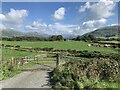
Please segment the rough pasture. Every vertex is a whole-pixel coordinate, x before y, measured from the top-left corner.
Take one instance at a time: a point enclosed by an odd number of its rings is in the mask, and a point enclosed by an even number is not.
[[[34,41],[36,42],[32,41],[34,42],[22,41],[3,41],[2,43],[5,45],[11,45],[15,46],[18,45],[22,47],[26,47],[41,48],[47,48],[45,47],[50,48],[65,50],[71,49],[72,50],[78,50],[85,51],[83,50],[93,51],[97,51],[107,53],[117,53],[117,51],[113,50],[115,49],[101,47],[89,46],[87,45],[90,43],[79,41],[52,41],[54,42],[46,41]]]

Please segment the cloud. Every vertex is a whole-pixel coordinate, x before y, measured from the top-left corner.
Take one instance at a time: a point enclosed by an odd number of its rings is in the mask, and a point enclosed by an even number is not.
[[[73,30],[73,34],[77,36],[78,35],[82,35],[89,32],[93,31],[105,24],[106,24],[107,20],[103,18],[102,19],[96,20],[92,20],[84,22],[83,23],[82,25],[77,27],[77,28]]]
[[[86,2],[85,6],[81,6],[79,10],[79,12],[84,12],[85,10],[90,8],[91,7],[89,2]]]
[[[98,20],[91,20],[84,22],[83,23],[79,28],[78,26],[75,30],[74,28],[73,34],[77,36],[78,35],[82,35],[89,32],[93,31],[105,24],[106,24],[107,20],[103,18],[102,18]]]
[[[59,20],[65,19],[64,18],[65,13],[65,9],[66,8],[62,7],[60,8],[54,12],[54,16],[53,14],[54,19]]]
[[[47,26],[48,25],[39,21],[35,21],[31,24],[33,25],[28,25],[27,24],[26,29],[31,30],[40,30],[38,29],[42,30],[40,29],[45,29]]]
[[[38,28],[33,27],[29,25],[28,26],[27,24],[26,29],[31,30],[37,30]]]
[[[50,35],[64,35],[62,36],[66,35],[70,35],[74,34],[71,32],[75,31],[73,30],[79,26],[77,25],[73,25],[65,24],[67,25],[59,23],[49,24],[48,25],[42,22],[38,21],[34,21],[31,25],[27,25],[26,28],[28,30],[33,30],[37,32],[44,33]]]
[[[115,26],[120,24],[115,23],[108,26]]]
[[[102,18],[98,20],[86,21],[88,22],[83,22],[83,28],[86,29],[92,29],[100,27],[102,25],[106,24],[107,20],[103,18]]]
[[[103,25],[106,24],[107,20],[103,18],[100,18],[102,19],[89,21],[83,22],[84,23],[80,26],[81,25],[63,24],[59,23],[49,24],[48,25],[45,23],[38,21],[34,21],[31,25],[27,25],[26,28],[28,30],[34,30],[35,32],[44,33],[50,35],[63,35],[64,37],[73,36],[82,35],[91,31],[96,30],[94,29],[98,28]]]
[[[42,23],[38,21],[34,21],[32,27],[40,28],[48,26],[44,23]]]
[[[22,23],[22,21],[26,18],[24,17],[28,16],[28,11],[23,9],[21,10],[10,9],[10,11],[6,16],[7,21],[13,24],[17,24]]]
[[[82,24],[80,29],[75,30],[75,33],[83,33],[81,34],[87,33],[93,31],[98,28],[99,28],[104,25],[106,24],[107,20],[107,18],[109,18],[114,15],[113,9],[115,8],[116,4],[116,3],[111,0],[101,0],[98,2],[93,3],[88,2],[84,4],[86,5],[81,6],[79,10],[80,13],[85,12],[85,16],[84,18],[89,21],[82,22],[84,23]]]
[[[6,16],[2,14],[0,14],[0,21],[2,21],[6,20]]]
[[[52,24],[49,28],[49,32],[50,34],[54,34],[59,35],[59,34],[64,35],[69,34],[67,35],[72,35],[75,28],[79,26],[77,25],[73,25],[65,24],[67,25],[59,23],[56,23]]]
[[[83,12],[88,11],[89,13],[88,15],[88,12],[86,17],[88,17],[92,19],[104,18],[108,18],[114,15],[113,10],[115,8],[116,4],[117,3],[115,3],[111,0],[100,0],[99,2],[91,4],[88,2],[83,6],[80,7],[79,12]]]
[[[0,24],[0,30],[2,30],[6,29],[6,26],[2,24]]]
[[[21,10],[16,10],[12,8],[9,10],[11,11],[6,14],[0,14],[0,19],[3,23],[4,21],[6,25],[7,23],[7,27],[8,26],[16,28],[20,28],[21,27],[24,20],[28,15],[28,11],[23,9]]]

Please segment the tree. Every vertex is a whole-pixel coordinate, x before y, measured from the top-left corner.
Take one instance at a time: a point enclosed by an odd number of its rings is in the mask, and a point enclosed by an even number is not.
[[[61,35],[53,35],[49,37],[48,40],[51,41],[59,41],[64,40],[63,36]]]
[[[76,41],[80,41],[81,40],[81,36],[77,36],[76,39]]]
[[[62,35],[58,35],[56,39],[58,41],[60,41],[64,40],[63,36]]]
[[[94,41],[97,39],[92,35],[88,35],[89,40]]]

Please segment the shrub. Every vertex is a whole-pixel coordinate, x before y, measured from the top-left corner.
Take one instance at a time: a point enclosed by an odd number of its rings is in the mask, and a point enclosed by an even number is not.
[[[15,48],[19,48],[20,46],[21,45],[16,45]]]
[[[119,66],[118,61],[113,59],[99,58],[101,59],[97,59],[81,60],[73,60],[69,62],[67,62],[63,65],[62,66],[57,68],[52,71],[52,76],[51,74],[52,78],[51,78],[53,82],[54,80],[53,87],[54,85],[56,89],[56,85],[62,87],[74,88],[74,90],[79,90],[80,88],[84,88],[86,89],[91,88],[93,87],[101,81],[112,82],[117,82],[119,71],[118,72]],[[63,89],[58,88],[61,90]]]
[[[20,72],[20,68],[16,68],[16,66],[12,65],[11,61],[9,59],[7,62],[3,64],[3,62],[1,66],[3,68],[1,70],[2,78],[0,78],[2,80],[9,78],[7,77],[12,77],[13,76],[17,73]]]

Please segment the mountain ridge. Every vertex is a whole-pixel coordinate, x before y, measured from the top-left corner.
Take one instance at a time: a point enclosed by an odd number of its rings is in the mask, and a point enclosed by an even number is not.
[[[116,36],[120,36],[119,32],[120,34],[120,25],[116,25],[114,26],[109,26],[97,29],[94,31],[87,33],[82,36],[85,36],[92,35],[96,37],[107,37]]]
[[[41,34],[37,32],[27,32],[25,33],[20,31],[12,30],[2,30],[2,37],[10,37],[8,38],[13,37],[26,36],[30,37],[28,36],[35,37],[48,37],[50,35],[45,34]]]
[[[115,25],[117,26],[109,26],[97,29],[91,32],[83,34],[82,36],[85,36],[92,35],[96,37],[103,37],[116,36],[120,36],[119,32],[120,34],[120,25]],[[50,35],[42,33],[34,32],[25,32],[25,33],[20,31],[14,30],[2,30],[2,37],[10,37],[19,36],[17,37],[21,36],[25,36],[38,37],[49,37]],[[67,37],[65,38],[69,38],[76,37],[74,35],[70,36],[70,35]]]

